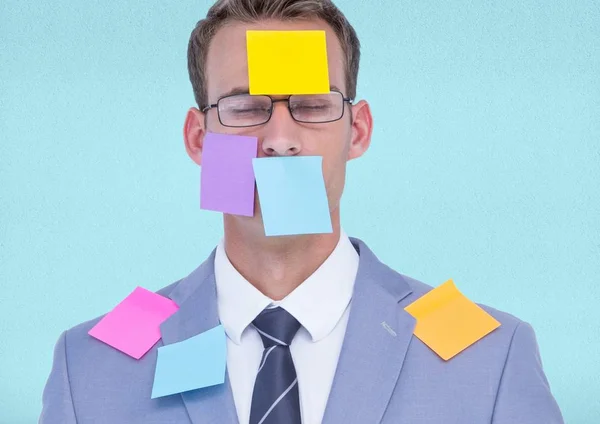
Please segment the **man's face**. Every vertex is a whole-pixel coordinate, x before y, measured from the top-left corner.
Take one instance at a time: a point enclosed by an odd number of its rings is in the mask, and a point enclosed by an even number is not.
[[[323,156],[323,174],[331,213],[337,212],[344,186],[346,165],[348,160],[361,156],[369,145],[372,125],[368,104],[363,101],[353,106],[345,102],[343,118],[329,123],[314,124],[300,123],[293,120],[285,102],[275,103],[271,119],[266,124],[244,128],[234,128],[222,126],[219,121],[216,108],[208,110],[205,115],[195,110],[193,118],[206,122],[199,122],[199,138],[203,137],[206,131],[258,137],[258,157],[283,156]],[[234,89],[240,88],[248,90],[249,85],[246,36],[246,30],[322,30],[326,31],[328,65],[330,86],[347,97],[344,66],[344,56],[339,40],[329,25],[320,20],[287,22],[269,20],[253,24],[237,22],[231,23],[220,29],[215,35],[209,47],[206,66],[208,103],[213,105],[222,97]],[[190,149],[188,139],[185,144],[192,159],[201,165],[201,142],[197,151]],[[260,219],[260,206],[256,195],[255,218]],[[188,136],[188,123],[186,121],[186,136]],[[288,96],[271,96],[275,98],[284,98]]]

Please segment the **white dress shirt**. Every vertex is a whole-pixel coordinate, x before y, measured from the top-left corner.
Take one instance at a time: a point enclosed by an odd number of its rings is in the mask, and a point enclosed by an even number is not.
[[[342,229],[340,239],[332,253],[316,271],[292,292],[280,301],[274,301],[263,294],[251,284],[233,267],[226,254],[223,239],[218,246],[215,258],[215,274],[219,317],[227,336],[227,367],[238,418],[240,424],[248,424],[254,384],[263,351],[263,343],[256,329],[250,324],[264,308],[280,306],[296,318],[302,326],[291,343],[290,348],[298,379],[302,424],[320,424],[324,414],[346,329],[353,289],[358,268],[359,256],[345,233]]]

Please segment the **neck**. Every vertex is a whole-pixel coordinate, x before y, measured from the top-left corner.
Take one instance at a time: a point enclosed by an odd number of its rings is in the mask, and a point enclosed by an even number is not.
[[[266,296],[273,300],[281,300],[295,289],[321,266],[334,250],[340,238],[340,227],[339,210],[332,214],[332,222],[333,232],[326,234],[310,234],[269,237],[265,237],[262,222],[251,225],[241,217],[224,214],[224,245],[227,256],[232,264],[240,274]]]

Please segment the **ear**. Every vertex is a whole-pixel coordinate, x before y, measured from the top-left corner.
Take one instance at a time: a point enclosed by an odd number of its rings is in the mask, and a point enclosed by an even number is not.
[[[185,120],[183,131],[184,141],[186,150],[189,156],[196,164],[201,165],[201,161],[203,148],[203,140],[206,132],[205,123],[205,114],[195,107],[191,107],[188,111]]]
[[[356,104],[352,106],[352,133],[350,147],[348,153],[348,161],[362,156],[370,146],[373,127],[372,117],[369,104],[365,100],[361,100]]]

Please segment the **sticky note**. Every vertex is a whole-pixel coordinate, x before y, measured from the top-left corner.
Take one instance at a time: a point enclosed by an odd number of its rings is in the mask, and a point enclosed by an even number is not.
[[[253,163],[262,215],[266,236],[301,234],[332,233],[332,226],[322,169],[322,156],[289,156],[287,157],[273,157],[253,159]]]
[[[448,360],[488,334],[501,325],[498,321],[473,302],[464,296],[456,287],[451,279],[427,293],[405,308],[416,320],[416,326],[413,334],[442,358]]]
[[[226,366],[226,337],[222,324],[183,341],[168,345],[159,347],[151,398],[155,398],[197,389],[224,383]]]
[[[138,286],[122,301],[111,311],[107,314],[87,333],[91,336],[136,359],[140,359],[161,337],[160,330],[160,324],[178,310],[178,306],[172,300]]]
[[[268,94],[272,95],[311,94],[321,94],[330,92],[325,31],[319,30],[291,31],[268,31],[250,30],[246,32],[249,82],[249,91],[251,95]]]
[[[257,156],[258,137],[222,134],[208,132],[204,138],[201,168],[200,207],[202,209],[238,215],[249,216],[254,216],[255,182],[252,160]]]

